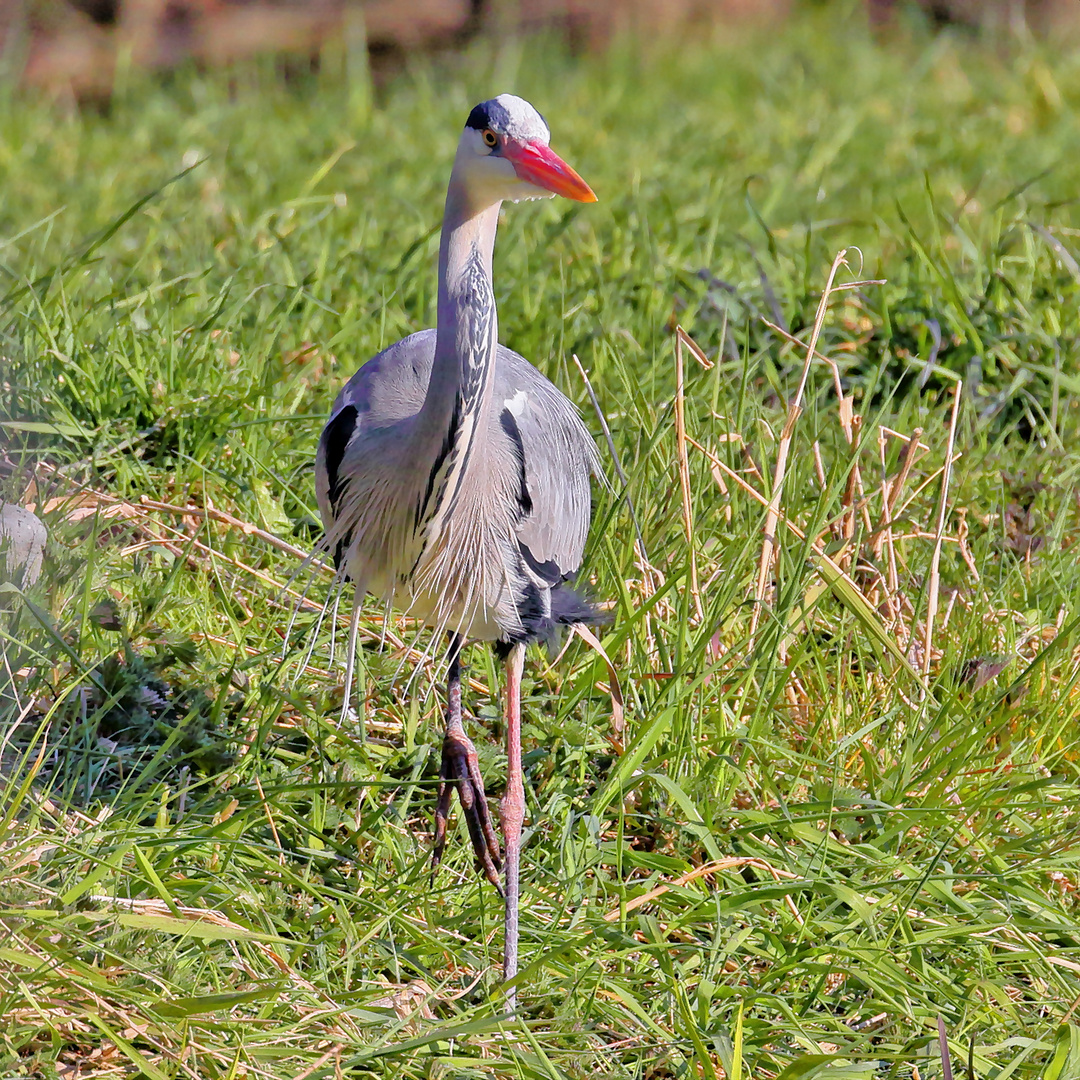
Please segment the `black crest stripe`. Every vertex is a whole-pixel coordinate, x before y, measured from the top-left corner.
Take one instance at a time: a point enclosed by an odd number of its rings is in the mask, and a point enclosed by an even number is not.
[[[509,111],[495,98],[476,105],[471,112],[466,123],[466,127],[481,131],[489,127],[504,134],[507,130],[511,119]]]

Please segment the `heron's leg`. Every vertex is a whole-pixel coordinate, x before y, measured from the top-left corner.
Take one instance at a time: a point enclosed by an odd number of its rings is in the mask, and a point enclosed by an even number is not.
[[[456,787],[478,865],[489,881],[499,888],[500,854],[485,796],[475,748],[465,733],[462,721],[460,656],[463,640],[459,634],[451,632],[448,657],[446,728],[443,745],[432,861],[432,875],[437,870],[444,850],[452,792]]]
[[[505,849],[505,883],[504,887],[505,913],[504,979],[508,981],[516,975],[518,968],[519,902],[519,880],[521,837],[525,807],[521,742],[521,684],[525,647],[523,643],[514,645],[507,660],[506,688],[507,760],[507,785],[501,808],[501,816]],[[507,1004],[512,1011],[516,1006],[516,990],[512,988],[507,993]]]

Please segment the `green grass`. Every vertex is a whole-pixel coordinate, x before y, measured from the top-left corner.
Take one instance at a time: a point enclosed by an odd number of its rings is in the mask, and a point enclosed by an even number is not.
[[[0,341],[5,496],[36,504],[52,532],[44,579],[24,596],[4,593],[0,760],[0,1071],[5,1075],[512,1077],[943,1077],[940,1018],[954,1077],[1063,1079],[1080,1075],[1080,571],[1077,566],[1080,276],[1075,201],[1080,185],[1080,53],[1024,42],[911,35],[882,48],[834,13],[771,32],[574,60],[552,41],[510,42],[415,65],[377,93],[343,62],[284,84],[271,65],[126,83],[106,116],[8,96],[0,113]],[[554,669],[532,656],[525,689],[528,838],[524,861],[522,1018],[500,1014],[501,908],[459,835],[433,887],[427,877],[440,708],[394,636],[383,652],[374,604],[360,666],[373,739],[337,727],[342,663],[323,624],[307,671],[300,669],[317,617],[305,608],[281,662],[296,557],[218,514],[178,516],[140,501],[211,508],[306,550],[319,536],[310,465],[331,397],[364,357],[434,320],[436,227],[457,131],[473,102],[506,88],[527,95],[549,117],[556,146],[599,192],[600,204],[508,207],[495,256],[502,339],[537,362],[601,429],[571,357],[581,357],[607,417],[651,567],[641,563],[623,491],[598,491],[586,573],[615,616],[602,635],[626,699],[626,731],[614,730],[607,668],[579,641]],[[756,633],[751,631],[765,511],[729,478],[724,496],[703,453],[689,449],[692,549],[679,498],[673,323],[679,321],[716,364],[685,363],[687,433],[768,498],[783,422],[805,355],[763,324],[762,315],[807,340],[834,252],[850,252],[837,280],[888,280],[832,295],[818,347],[836,360],[862,425],[856,451],[844,439],[829,369],[811,367],[780,508],[851,576],[825,588],[819,556],[784,527]],[[955,379],[964,380],[926,686],[896,659],[919,668]],[[878,440],[883,426],[923,440],[897,509],[893,543],[877,544],[883,478],[898,476],[904,443]],[[466,691],[490,794],[502,793],[497,711],[485,689]],[[845,542],[841,520],[856,467],[866,496]],[[487,689],[498,679],[491,656],[474,647],[470,675]]]

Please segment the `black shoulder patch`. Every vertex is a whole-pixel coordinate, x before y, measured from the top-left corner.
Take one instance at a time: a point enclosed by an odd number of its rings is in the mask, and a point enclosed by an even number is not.
[[[525,453],[519,427],[513,414],[508,408],[504,408],[500,415],[500,425],[514,447],[519,466],[519,484],[518,501],[522,518],[532,513],[533,507],[531,496],[528,490],[525,466]]]
[[[537,559],[526,544],[519,541],[518,547],[522,557],[529,569],[549,585],[553,586],[566,580],[566,576],[554,560],[549,559],[542,562]]]
[[[340,571],[345,556],[352,543],[352,531],[350,530],[336,544],[333,554],[333,560],[335,569]],[[345,580],[349,580],[348,575],[345,575]]]
[[[325,460],[328,482],[328,494],[332,510],[336,515],[339,498],[345,485],[345,479],[340,476],[339,470],[348,444],[356,428],[358,412],[355,406],[349,405],[342,409],[327,423],[322,437],[325,448]]]

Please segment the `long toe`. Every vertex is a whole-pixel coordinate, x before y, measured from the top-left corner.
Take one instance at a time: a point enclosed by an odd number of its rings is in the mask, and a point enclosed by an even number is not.
[[[440,775],[442,779],[436,816],[435,846],[433,850],[433,872],[441,858],[446,836],[446,816],[449,810],[450,788],[456,787],[477,862],[477,867],[501,894],[501,856],[486,798],[474,744],[462,733],[448,732],[444,739]]]
[[[434,884],[435,875],[441,862],[445,846],[449,813],[452,797],[453,782],[446,774],[446,760],[444,756],[443,765],[441,771],[437,805],[435,813],[435,830],[431,861],[431,883]]]

